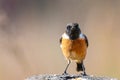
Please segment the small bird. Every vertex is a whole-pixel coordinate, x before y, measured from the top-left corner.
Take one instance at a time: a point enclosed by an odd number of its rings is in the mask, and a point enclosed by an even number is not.
[[[87,51],[88,44],[88,40],[85,34],[84,35],[81,31],[78,23],[70,23],[69,25],[68,23],[65,31],[60,39],[60,46],[62,50],[63,54],[67,60],[68,62],[68,63],[65,69],[63,74],[68,74],[67,71],[68,68],[71,62],[71,61],[75,61],[77,65],[76,71],[82,71],[82,72],[81,74],[85,76],[87,75],[85,71],[85,67],[84,66],[83,61],[85,58]]]

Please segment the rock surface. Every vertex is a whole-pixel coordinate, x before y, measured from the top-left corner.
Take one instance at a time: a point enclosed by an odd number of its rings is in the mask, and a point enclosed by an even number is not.
[[[25,79],[26,80],[118,80],[118,79],[107,77],[103,77],[89,76],[75,75],[64,75],[50,74],[47,74],[43,75],[34,75]]]

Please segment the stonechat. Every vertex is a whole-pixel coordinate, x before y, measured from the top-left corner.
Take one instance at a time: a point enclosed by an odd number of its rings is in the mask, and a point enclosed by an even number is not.
[[[67,70],[71,62],[71,61],[75,61],[77,65],[76,71],[77,70],[78,72],[81,71],[83,72],[80,74],[84,75],[87,75],[85,71],[85,67],[84,66],[83,61],[85,58],[87,51],[88,44],[88,40],[85,34],[82,33],[78,23],[70,23],[69,25],[68,23],[65,31],[60,39],[60,46],[62,50],[63,54],[64,55],[68,62],[68,63],[65,69],[63,74],[67,74]]]

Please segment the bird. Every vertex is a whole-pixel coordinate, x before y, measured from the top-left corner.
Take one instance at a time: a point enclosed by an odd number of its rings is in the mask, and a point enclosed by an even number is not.
[[[85,66],[84,66],[83,62],[86,56],[87,52],[88,44],[89,46],[88,40],[86,35],[82,33],[78,23],[70,23],[68,24],[67,24],[65,32],[63,33],[59,41],[60,41],[60,45],[62,52],[64,56],[68,62],[68,63],[63,73],[64,74],[68,74],[67,71],[68,68],[71,62],[74,61],[76,63],[77,67],[76,66],[76,71],[79,72],[81,71],[81,75],[85,76],[87,75],[85,70]]]

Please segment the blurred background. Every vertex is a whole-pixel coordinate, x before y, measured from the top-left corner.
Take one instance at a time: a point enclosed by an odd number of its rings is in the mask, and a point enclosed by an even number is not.
[[[76,22],[80,24],[80,27],[83,33],[87,35],[89,42],[88,52],[85,60],[86,72],[90,75],[103,76],[107,76],[120,78],[120,46],[119,48],[120,42],[120,0],[0,0],[0,80],[24,80],[26,77],[37,74],[62,74],[67,64],[67,62],[62,54],[62,52],[59,46],[59,39],[64,32],[66,27],[66,23]],[[80,74],[75,71],[76,65],[75,63],[72,63],[67,71],[71,74]]]

